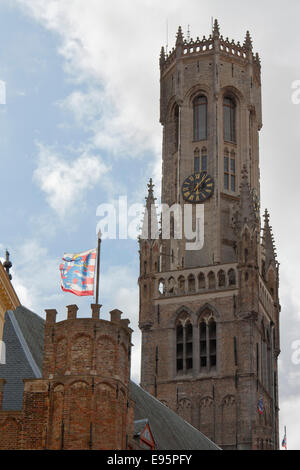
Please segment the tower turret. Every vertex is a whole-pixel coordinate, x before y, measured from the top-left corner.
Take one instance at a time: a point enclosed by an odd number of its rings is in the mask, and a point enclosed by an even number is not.
[[[24,448],[41,449],[74,449],[123,450],[127,448],[128,434],[132,427],[132,415],[129,411],[130,404],[129,389],[131,347],[131,335],[132,331],[129,327],[129,320],[122,320],[120,310],[111,311],[111,320],[107,321],[99,318],[100,305],[92,305],[92,318],[77,318],[78,307],[71,304],[68,308],[68,318],[56,323],[57,310],[46,310],[43,373],[42,379],[26,380],[24,391],[24,435],[31,438],[24,441]]]

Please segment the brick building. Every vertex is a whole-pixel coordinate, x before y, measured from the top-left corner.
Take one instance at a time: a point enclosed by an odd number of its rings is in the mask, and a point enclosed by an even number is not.
[[[167,54],[162,47],[160,58],[160,121],[163,127],[162,176],[162,203],[171,207],[170,238],[158,231],[153,184],[150,180],[142,237],[140,241],[140,306],[139,323],[142,334],[141,386],[147,390],[224,449],[278,449],[278,400],[277,359],[280,351],[279,332],[280,305],[278,295],[279,274],[272,232],[267,211],[261,228],[260,207],[259,133],[262,126],[261,99],[261,66],[259,56],[253,53],[252,41],[248,31],[243,46],[220,35],[219,26],[217,20],[209,38],[185,40],[179,27],[175,48]],[[180,223],[189,209],[192,214],[192,227],[200,249],[190,250],[186,236],[178,237],[178,214]],[[258,412],[259,403],[264,413]]]
[[[89,450],[148,450],[159,449],[168,450],[185,449],[218,450],[217,446],[175,413],[130,380],[131,332],[128,319],[122,319],[120,310],[112,310],[110,322],[99,318],[100,306],[93,305],[90,318],[77,318],[77,305],[70,305],[66,321],[56,322],[56,310],[46,310],[46,321],[24,307],[19,307],[14,311],[6,312],[3,336],[6,347],[6,364],[0,365],[0,450],[9,449],[38,450],[70,450],[74,449]]]

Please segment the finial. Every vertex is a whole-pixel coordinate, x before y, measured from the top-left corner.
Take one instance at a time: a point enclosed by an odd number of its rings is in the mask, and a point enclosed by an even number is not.
[[[148,186],[148,197],[145,199],[152,198],[153,198],[154,194],[153,193],[154,186],[152,178],[150,178],[149,182],[147,186]]]
[[[266,226],[267,225],[269,225],[270,216],[268,211],[269,210],[265,209],[264,218]]]
[[[218,39],[220,35],[220,33],[218,21],[219,20],[215,19],[213,29],[213,35],[214,39]]]
[[[252,41],[249,31],[247,31],[246,34],[243,46],[244,46],[244,47],[247,51],[251,51],[252,49]]]
[[[160,65],[163,65],[165,62],[165,51],[163,46],[162,45],[160,56]]]
[[[191,39],[190,34],[190,25],[188,25],[187,32],[187,42],[190,42]]]
[[[247,180],[248,180],[248,172],[246,164],[244,164],[241,172],[242,176],[242,179]]]
[[[9,258],[10,255],[7,249],[6,252],[6,260],[3,264],[3,266],[5,269],[10,280],[12,280],[12,277],[10,273],[9,272],[9,271],[12,266],[12,264]]]
[[[181,26],[179,26],[176,38],[176,46],[181,45],[183,45],[183,39],[182,30]]]

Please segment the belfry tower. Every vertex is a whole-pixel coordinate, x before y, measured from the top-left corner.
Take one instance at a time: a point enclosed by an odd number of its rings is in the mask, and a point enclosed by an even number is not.
[[[160,121],[163,127],[162,174],[162,203],[179,207],[184,214],[187,206],[192,212],[192,225],[195,233],[202,230],[204,243],[197,249],[190,249],[185,236],[178,237],[174,220],[175,211],[171,211],[170,236],[157,235],[155,230],[140,238],[140,326],[142,337],[141,385],[224,449],[278,449],[278,400],[277,359],[280,352],[279,335],[280,306],[278,296],[279,270],[268,212],[262,229],[260,212],[259,132],[262,126],[261,105],[261,68],[259,56],[253,53],[251,36],[247,31],[243,46],[220,35],[219,26],[216,20],[212,34],[207,38],[186,41],[179,26],[175,47],[168,55],[162,47],[160,58],[161,87],[160,104]],[[153,185],[150,181],[143,231],[156,219]],[[203,210],[203,218],[198,218],[198,207]]]

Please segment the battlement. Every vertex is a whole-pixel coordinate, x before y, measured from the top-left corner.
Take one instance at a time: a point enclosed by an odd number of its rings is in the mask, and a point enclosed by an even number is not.
[[[46,310],[43,371],[43,378],[58,377],[69,377],[81,375],[103,376],[107,379],[120,381],[127,385],[129,381],[130,365],[131,338],[132,330],[129,326],[130,320],[121,318],[122,314],[121,310],[115,309],[110,312],[110,320],[100,319],[100,313],[101,305],[91,304],[91,317],[77,318],[78,305],[67,305],[67,319],[56,322],[57,314],[56,309]]]
[[[165,73],[178,59],[208,55],[219,53],[221,55],[246,63],[251,61],[259,73],[261,68],[259,55],[253,53],[252,40],[249,31],[247,31],[243,46],[240,42],[230,41],[228,37],[224,38],[219,32],[219,26],[216,19],[213,31],[214,32],[207,37],[203,36],[201,40],[198,36],[195,41],[191,38],[188,40],[183,37],[181,27],[179,27],[177,35],[176,45],[170,52],[166,53],[163,47],[161,48],[160,63],[161,72]]]
[[[126,319],[121,319],[122,311],[115,309],[110,312],[110,322],[119,324],[125,328],[129,328],[130,320]],[[54,325],[62,322],[56,322],[56,318],[58,313],[56,309],[46,309],[46,325]],[[80,319],[82,320],[100,320],[100,310],[103,305],[97,304],[91,304],[91,308],[92,314],[91,319],[86,317]],[[67,309],[67,319],[61,321],[74,320],[78,319],[77,317],[77,313],[79,309],[77,305],[73,304],[66,307]],[[101,320],[106,322],[106,320]]]

